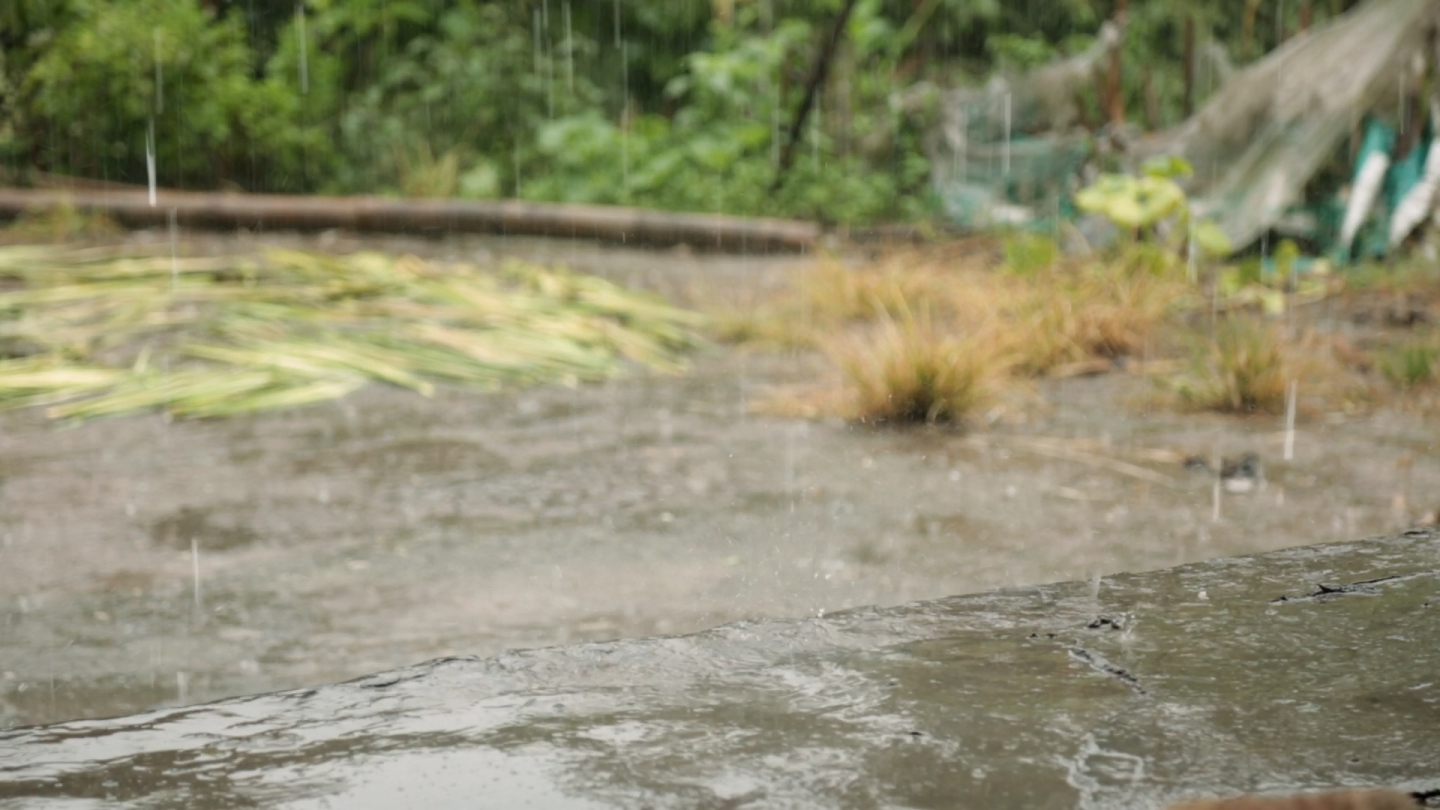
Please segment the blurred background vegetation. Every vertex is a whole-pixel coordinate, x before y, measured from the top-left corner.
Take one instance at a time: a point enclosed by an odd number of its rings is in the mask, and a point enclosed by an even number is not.
[[[847,0],[254,0],[8,0],[0,5],[0,161],[10,183],[27,183],[44,173],[126,183],[147,183],[147,154],[153,153],[157,183],[169,187],[299,193],[371,193],[631,204],[665,209],[806,217],[838,224],[923,219],[935,212],[924,142],[933,112],[904,102],[907,88],[979,85],[994,73],[1018,71],[1088,47],[1103,21],[1123,10],[1129,22],[1118,86],[1127,118],[1153,130],[1180,121],[1207,88],[1193,77],[1197,48],[1219,46],[1238,64],[1257,58],[1299,30],[1347,10],[1356,0],[858,0],[850,11],[826,85],[798,141],[793,165],[775,186],[781,153],[818,55]],[[1092,128],[1106,118],[1092,96]]]

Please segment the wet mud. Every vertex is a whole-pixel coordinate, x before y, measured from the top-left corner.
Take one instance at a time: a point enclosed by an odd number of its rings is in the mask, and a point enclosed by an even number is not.
[[[518,648],[697,631],[738,620],[825,615],[836,611],[1167,566],[1403,529],[1440,495],[1440,456],[1434,424],[1387,410],[1360,417],[1326,413],[1302,421],[1292,462],[1281,460],[1282,423],[1138,409],[1151,383],[1139,376],[1113,375],[1046,383],[1031,419],[967,434],[942,430],[880,430],[756,415],[752,406],[768,389],[814,374],[814,360],[710,347],[679,378],[644,374],[575,389],[556,386],[487,394],[442,391],[433,398],[376,386],[341,401],[289,412],[210,422],[172,422],[150,415],[57,428],[32,412],[0,415],[0,727],[119,715],[231,696],[329,683],[444,656],[487,656]],[[515,240],[366,240],[324,235],[278,238],[288,244],[343,250],[365,247],[483,260],[510,254],[576,266],[686,301],[723,296],[750,301],[783,281],[795,258],[731,257]],[[1181,464],[1187,455],[1258,453],[1266,480],[1251,493],[1221,492],[1217,520],[1214,480]],[[256,238],[213,238],[210,250],[254,250]]]

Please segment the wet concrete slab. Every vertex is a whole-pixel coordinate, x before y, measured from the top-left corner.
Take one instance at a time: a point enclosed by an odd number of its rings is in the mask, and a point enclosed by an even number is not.
[[[1216,560],[1157,571],[839,613],[820,618],[739,623],[692,635],[531,649],[488,658],[449,658],[340,684],[137,715],[0,731],[0,806],[49,807],[714,807],[1155,808],[1193,796],[1371,786],[1440,791],[1440,533],[1418,529],[1403,535]]]

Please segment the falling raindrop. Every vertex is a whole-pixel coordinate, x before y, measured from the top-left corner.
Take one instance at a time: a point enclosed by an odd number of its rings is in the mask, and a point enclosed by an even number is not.
[[[541,12],[541,33],[544,50],[544,64],[547,93],[548,115],[552,120],[555,116],[553,45],[550,34],[549,0],[542,3]]]
[[[172,294],[178,287],[178,238],[177,209],[170,208],[168,214],[168,229],[171,252],[171,270]]]
[[[572,35],[571,3],[567,0],[562,6],[565,31],[565,49],[567,84],[568,91],[573,98],[574,90],[574,49]]]
[[[739,405],[738,416],[742,423],[747,419],[749,410],[748,364],[746,355],[742,353],[740,357],[740,367],[737,379],[739,394]]]
[[[303,2],[296,5],[296,15],[297,33],[299,48],[299,69],[301,90],[302,94],[308,94],[308,39],[306,33],[306,20]]]
[[[1288,385],[1287,396],[1286,423],[1283,457],[1286,462],[1293,460],[1295,433],[1296,402],[1298,387],[1298,380],[1291,380]]]
[[[542,47],[542,14],[541,9],[537,8],[532,11],[533,51],[534,70],[537,75],[541,74],[543,70]]]
[[[622,151],[622,189],[625,201],[629,203],[630,193],[629,164],[629,105],[628,42],[621,42],[622,93],[622,114],[621,129]]]
[[[1012,95],[1008,91],[1003,97],[1003,131],[1004,137],[1002,149],[1002,174],[1008,177],[1011,163]]]
[[[1399,131],[1404,132],[1408,127],[1408,105],[1406,104],[1407,90],[1407,74],[1401,71],[1398,81],[1398,118],[1400,122]]]
[[[965,118],[958,129],[959,138],[955,153],[955,159],[958,170],[959,180],[962,184],[968,181],[968,139],[969,119]]]
[[[818,174],[820,166],[820,158],[819,154],[821,129],[821,122],[823,118],[823,112],[820,99],[817,97],[814,104],[814,114],[811,119],[810,136],[812,151],[812,163],[814,171]]]
[[[191,540],[193,587],[193,594],[196,613],[200,615],[203,609],[202,604],[200,562],[200,557],[198,549],[198,539],[192,535]]]
[[[514,150],[513,154],[515,181],[514,196],[518,199],[522,197],[522,189],[521,172],[522,168],[521,147],[520,139],[516,138],[514,145]]]
[[[155,91],[155,114],[162,114],[164,110],[164,91],[161,37],[160,29],[158,27],[153,30],[154,51]]]
[[[797,471],[797,434],[795,428],[788,428],[785,433],[784,462],[784,487],[787,494],[793,495],[796,487]]]
[[[1196,283],[1198,277],[1197,254],[1197,249],[1193,217],[1191,217],[1187,226],[1187,244],[1186,249],[1187,281],[1192,285]]]
[[[177,696],[178,702],[183,703],[188,702],[189,677],[187,672],[177,671],[175,675],[177,688]]]
[[[772,82],[774,89],[775,98],[771,113],[771,152],[770,159],[772,169],[778,168],[780,159],[781,123],[781,103],[780,82]]]
[[[154,134],[154,121],[153,116],[148,122],[146,141],[146,159],[148,183],[149,205],[154,208],[157,204],[156,185],[156,168]]]

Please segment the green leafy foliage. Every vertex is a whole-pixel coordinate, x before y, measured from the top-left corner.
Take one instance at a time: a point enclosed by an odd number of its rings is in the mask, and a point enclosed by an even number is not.
[[[62,171],[139,182],[147,180],[146,150],[153,151],[157,178],[163,184],[184,185],[191,177],[217,182],[243,182],[247,175],[262,171],[279,178],[303,174],[307,148],[315,151],[324,143],[323,134],[303,121],[297,88],[279,82],[255,80],[243,31],[235,18],[214,19],[191,0],[94,0],[74,3],[75,22],[59,32],[26,74],[18,99],[20,126],[39,164]]]
[[[13,174],[33,169],[143,184],[150,128],[159,183],[193,188],[457,195],[625,203],[686,210],[792,215],[843,223],[930,216],[925,105],[901,101],[922,80],[938,87],[980,83],[992,70],[1022,71],[1083,49],[1115,8],[1113,0],[858,0],[809,123],[799,134],[794,165],[777,184],[778,162],[823,38],[828,36],[843,0],[286,0],[11,0],[0,4],[0,158]],[[1217,40],[1243,58],[1257,56],[1297,30],[1300,3],[1256,4],[1247,0],[1130,0],[1120,89],[1132,118],[1160,127],[1182,117],[1187,29],[1197,45]],[[1117,221],[1147,223],[1176,217],[1173,175],[1149,173],[1100,189]],[[1216,232],[1196,222],[1195,241],[1217,251]],[[1200,70],[1196,101],[1213,89],[1213,70]],[[1340,10],[1336,4],[1314,4],[1315,23]]]
[[[929,164],[916,150],[880,172],[861,155],[843,153],[835,138],[818,126],[805,133],[799,159],[781,189],[771,194],[782,127],[790,114],[780,102],[777,76],[812,37],[811,25],[790,19],[766,34],[721,27],[713,50],[689,55],[683,72],[666,85],[665,98],[676,107],[672,115],[640,114],[617,123],[593,110],[543,123],[535,145],[549,171],[521,185],[524,197],[593,203],[623,203],[684,210],[799,215],[841,223],[906,216],[922,205]],[[866,132],[899,130],[901,124],[883,105],[855,126]],[[861,41],[878,50],[882,35],[860,15]]]

